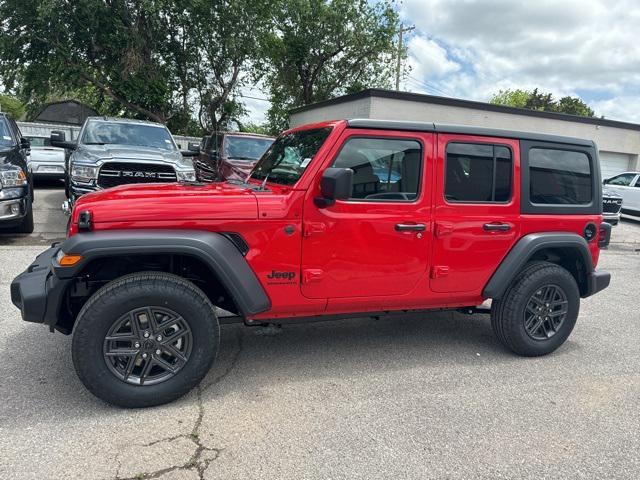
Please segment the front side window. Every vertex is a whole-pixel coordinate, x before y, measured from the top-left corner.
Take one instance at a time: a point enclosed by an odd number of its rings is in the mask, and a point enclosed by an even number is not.
[[[356,200],[389,201],[412,201],[417,198],[419,191],[422,153],[421,144],[414,140],[371,138],[352,138],[345,143],[334,162],[332,167],[343,168],[349,168],[353,170],[353,184],[351,198]]]
[[[618,186],[630,186],[631,182],[632,182],[636,175],[634,174],[622,174],[609,179],[606,184]]]
[[[449,143],[446,148],[445,181],[445,199],[450,202],[486,203],[499,202],[507,202],[511,197],[512,174],[513,166],[511,151],[508,147],[500,145],[464,143]]]
[[[531,203],[536,204],[568,205],[589,204],[592,199],[592,193],[590,160],[586,153],[575,151],[544,148],[532,148],[529,153],[529,165],[530,199]]]
[[[133,146],[148,147],[172,151],[176,150],[177,148],[168,130],[162,126],[124,122],[115,122],[100,120],[90,120],[85,127],[81,143],[88,145],[105,145],[112,144]]]
[[[288,185],[293,185],[298,181],[316,154],[331,132],[332,127],[318,129],[302,130],[280,135],[262,157],[253,170],[250,177],[254,179]]]

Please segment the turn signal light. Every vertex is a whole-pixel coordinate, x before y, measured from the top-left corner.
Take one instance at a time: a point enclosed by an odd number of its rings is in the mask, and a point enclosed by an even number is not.
[[[64,254],[58,259],[59,266],[72,266],[78,263],[82,258],[82,255]]]

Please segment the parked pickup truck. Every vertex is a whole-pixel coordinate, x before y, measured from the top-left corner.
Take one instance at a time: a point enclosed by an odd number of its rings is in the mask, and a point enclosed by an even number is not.
[[[52,131],[50,139],[51,145],[72,151],[68,159],[65,190],[68,200],[63,207],[66,211],[83,194],[125,184],[176,182],[174,181],[191,182],[196,180],[193,164],[190,158],[183,158],[195,156],[194,152],[180,151],[166,126],[152,122],[131,119],[104,117],[89,117],[85,122],[76,141],[67,141],[63,131]]]
[[[177,184],[123,186],[82,196],[74,206],[67,240],[46,250],[11,284],[11,297],[26,321],[42,323],[65,334],[73,333],[72,354],[78,376],[90,391],[107,402],[129,407],[142,407],[173,401],[197,385],[215,360],[220,334],[216,307],[233,313],[249,327],[298,320],[374,316],[451,309],[477,313],[485,300],[491,299],[491,324],[498,340],[517,355],[536,356],[552,353],[566,341],[578,318],[580,300],[607,288],[611,274],[596,269],[601,248],[608,244],[611,226],[602,222],[602,195],[597,150],[592,140],[429,123],[370,120],[349,120],[307,125],[282,133],[245,181],[205,184]]]

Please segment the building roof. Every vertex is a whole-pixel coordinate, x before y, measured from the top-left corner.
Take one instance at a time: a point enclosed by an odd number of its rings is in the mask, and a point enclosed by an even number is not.
[[[640,131],[640,124],[619,121],[593,117],[585,117],[574,115],[544,111],[539,111],[493,104],[482,102],[423,94],[377,89],[367,89],[359,92],[300,107],[290,110],[291,114],[307,111],[326,106],[339,104],[366,98],[384,98],[441,105],[479,110],[542,118],[547,118],[557,120]]]

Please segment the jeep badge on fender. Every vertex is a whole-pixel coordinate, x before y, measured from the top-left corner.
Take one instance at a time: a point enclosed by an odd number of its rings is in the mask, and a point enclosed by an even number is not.
[[[515,354],[527,356],[547,355],[563,345],[577,321],[581,299],[607,288],[611,274],[596,269],[601,249],[609,243],[610,225],[603,223],[598,150],[591,140],[482,128],[376,120],[341,120],[299,127],[282,133],[245,180],[203,185],[188,183],[155,183],[121,186],[77,198],[66,241],[43,252],[11,285],[11,297],[24,319],[73,336],[72,353],[76,373],[87,388],[104,401],[127,407],[145,407],[173,401],[194,388],[213,364],[219,345],[218,309],[227,310],[249,326],[302,319],[333,318],[453,309],[475,312],[486,299],[491,299],[491,322],[498,341]],[[114,170],[130,172],[123,166],[113,165]]]

